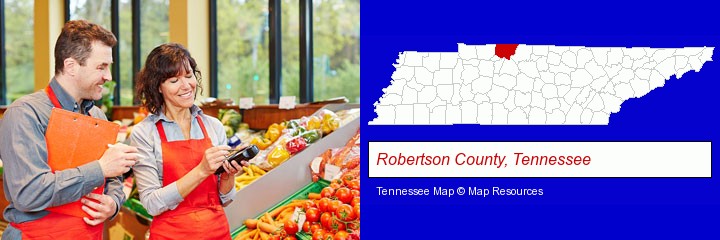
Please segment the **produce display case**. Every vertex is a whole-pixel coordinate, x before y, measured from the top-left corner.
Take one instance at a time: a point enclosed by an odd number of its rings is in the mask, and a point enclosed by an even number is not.
[[[225,210],[231,230],[238,229],[243,226],[245,219],[253,218],[293,195],[295,193],[311,182],[312,176],[309,166],[311,161],[316,157],[328,149],[340,147],[344,146],[347,141],[356,134],[359,129],[360,123],[360,118],[358,117],[342,126],[323,138],[287,160],[250,184],[239,190],[234,200]],[[335,112],[348,109],[359,108],[359,104],[329,104],[317,111],[325,109]]]
[[[313,159],[328,149],[341,147],[352,137],[356,134],[359,128],[359,116],[353,120],[345,123],[337,129],[287,160],[250,184],[240,189],[234,200],[225,210],[233,237],[244,229],[244,219],[254,218],[261,214],[273,209],[295,199],[306,198],[308,192],[318,192],[329,183],[323,180],[311,184],[312,176],[309,166]],[[124,210],[129,210],[140,220],[151,222],[153,218],[147,212],[138,199],[129,198],[123,206]],[[336,112],[349,109],[359,108],[359,104],[329,104],[315,112],[326,110]],[[298,238],[310,237],[306,235],[298,234]]]
[[[328,186],[329,182],[324,180],[320,180],[317,182],[312,182],[290,196],[286,198],[277,204],[254,217],[256,219],[261,217],[265,212],[269,212],[274,210],[279,207],[286,205],[293,200],[300,199],[307,199],[308,193],[319,193],[323,188]],[[244,231],[246,228],[244,225],[231,232],[232,239],[235,239],[240,232]],[[308,235],[300,233],[298,235],[299,239],[310,239]]]

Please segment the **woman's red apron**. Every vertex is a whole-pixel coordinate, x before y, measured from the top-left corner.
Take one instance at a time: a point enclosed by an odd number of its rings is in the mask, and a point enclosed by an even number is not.
[[[186,197],[175,209],[164,212],[153,219],[150,229],[150,239],[230,239],[230,228],[219,197],[217,176],[212,175],[207,178]],[[197,116],[198,122],[205,138],[168,142],[161,121],[156,122],[157,128],[161,139],[163,159],[163,187],[176,181],[188,173],[202,161],[205,150],[213,146],[201,118]]]

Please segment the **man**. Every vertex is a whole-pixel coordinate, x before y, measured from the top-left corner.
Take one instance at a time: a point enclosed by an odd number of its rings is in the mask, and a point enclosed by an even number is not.
[[[123,144],[112,145],[105,151],[100,159],[72,168],[55,171],[48,166],[48,145],[53,145],[52,141],[48,142],[45,135],[53,106],[55,107],[105,120],[105,116],[101,110],[93,105],[93,101],[102,98],[102,85],[112,79],[109,68],[112,62],[112,48],[117,42],[115,36],[107,30],[95,24],[82,20],[66,22],[55,45],[55,75],[46,89],[20,98],[9,106],[0,125],[0,156],[4,164],[4,193],[10,204],[4,211],[4,218],[11,223],[2,235],[2,239],[31,239],[39,237],[50,239],[102,239],[102,226],[105,221],[115,216],[125,199],[122,189],[121,175],[129,170],[137,160],[137,149]],[[82,202],[81,209],[92,218],[67,215],[47,210],[47,208],[61,206],[78,201]],[[95,188],[104,187],[104,194],[95,194],[91,193]],[[83,151],[83,143],[76,145],[76,151]]]

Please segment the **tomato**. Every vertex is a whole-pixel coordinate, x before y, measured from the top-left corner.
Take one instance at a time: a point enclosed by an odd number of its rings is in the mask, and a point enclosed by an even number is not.
[[[327,210],[331,200],[327,198],[323,198],[319,200],[317,204],[316,204],[320,212],[320,213],[329,211]]]
[[[306,221],[311,222],[318,222],[320,218],[320,213],[318,209],[313,207],[306,210],[305,213]]]
[[[328,233],[330,232],[324,234],[326,235],[323,236],[323,240],[332,240],[334,236],[333,233]]]
[[[303,210],[307,210],[307,209],[315,207],[315,203],[311,200],[306,200],[308,201],[304,201],[302,205],[303,209]]]
[[[335,212],[335,216],[339,219],[346,222],[354,220],[356,217],[354,212],[353,207],[347,204],[341,204]]]
[[[347,229],[354,230],[355,230],[359,229],[359,221],[355,221],[347,223]]]
[[[341,185],[334,182],[329,185],[329,187],[333,189],[337,189],[341,187]]]
[[[335,191],[335,197],[339,200],[344,203],[349,203],[351,202],[353,197],[349,189],[345,187],[341,187]]]
[[[347,240],[349,239],[349,235],[348,232],[344,231],[345,230],[340,230],[334,235],[333,240]]]
[[[335,218],[334,217],[331,221],[331,231],[334,233],[338,232],[336,231],[345,230],[346,228],[346,224],[342,222]]]
[[[288,235],[295,235],[298,231],[298,226],[296,222],[292,220],[286,220],[284,223],[284,229]]]
[[[337,200],[331,200],[327,208],[327,212],[329,212],[334,213],[337,209],[342,203],[341,201]]]
[[[280,236],[274,235],[272,236],[270,236],[269,240],[281,240]]]
[[[333,217],[331,213],[330,212],[326,212],[322,214],[320,220],[321,223],[324,228],[329,230],[332,229],[332,223]]]
[[[324,198],[329,198],[333,196],[335,191],[335,189],[331,187],[326,187],[321,190],[321,196]]]
[[[284,240],[296,240],[298,239],[294,236],[288,236],[283,239]]]
[[[358,197],[354,197],[350,204],[350,205],[354,207],[354,206],[359,204],[360,202],[360,198]]]
[[[343,184],[343,185],[347,186],[351,181],[355,179],[355,177],[349,174],[345,174],[341,177]]]
[[[310,223],[309,221],[305,221],[303,224],[302,231],[306,233],[310,233]]]
[[[353,209],[355,214],[358,220],[360,217],[360,204],[358,203],[357,205],[353,206]]]
[[[360,197],[360,191],[358,190],[353,189],[352,191],[351,189],[351,193],[353,197]]]
[[[354,179],[347,184],[345,185],[349,188],[355,190],[360,190],[360,183],[359,179]]]
[[[349,234],[349,239],[352,240],[360,240],[359,233],[359,228],[358,231],[353,231],[353,232]]]
[[[313,233],[320,229],[321,231],[322,227],[320,223],[314,222],[315,223],[311,223],[310,228],[310,229],[309,233]]]
[[[323,229],[318,229],[318,230],[313,232],[312,236],[312,240],[323,240],[324,235],[325,237],[326,231]]]

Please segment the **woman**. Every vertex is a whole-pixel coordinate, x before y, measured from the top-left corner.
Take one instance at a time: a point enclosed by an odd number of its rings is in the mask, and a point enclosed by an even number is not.
[[[132,129],[131,145],[138,148],[141,158],[137,165],[133,168],[142,204],[154,218],[150,230],[150,239],[230,239],[230,231],[223,208],[233,199],[236,192],[234,188],[234,175],[242,170],[241,166],[234,162],[231,167],[224,159],[228,152],[227,139],[223,125],[218,119],[205,115],[194,102],[200,74],[195,61],[182,45],[170,43],[156,47],[148,56],[144,67],[137,76],[137,96],[144,101],[144,105],[151,114]],[[224,167],[226,172],[217,177],[214,173],[220,167]]]

